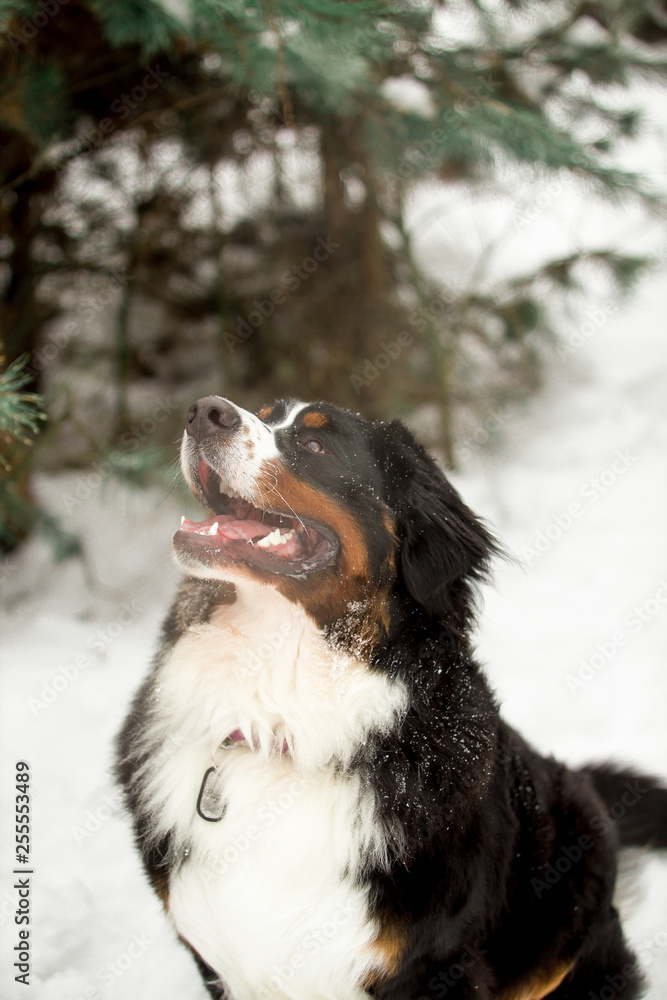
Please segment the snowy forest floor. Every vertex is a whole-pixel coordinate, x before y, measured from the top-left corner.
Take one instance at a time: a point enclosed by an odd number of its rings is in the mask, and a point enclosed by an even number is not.
[[[507,719],[540,749],[574,765],[610,757],[667,777],[667,364],[664,221],[641,225],[636,214],[601,205],[567,185],[496,260],[496,272],[517,269],[543,247],[555,255],[587,242],[652,253],[663,266],[644,277],[638,291],[616,312],[599,311],[600,301],[589,300],[576,320],[559,324],[563,341],[574,349],[563,359],[553,358],[544,389],[521,407],[488,415],[485,448],[471,444],[455,484],[518,559],[497,565],[494,586],[485,589],[478,648]],[[179,576],[170,559],[170,541],[182,513],[196,518],[197,505],[164,491],[132,492],[106,481],[96,486],[86,473],[39,478],[40,499],[83,538],[87,558],[54,566],[47,545],[34,540],[0,569],[4,600],[0,647],[0,994],[4,1000],[36,996],[41,1000],[204,1000],[205,994],[189,954],[180,946],[160,904],[146,884],[109,770],[114,736],[152,656],[158,630]],[[544,203],[544,189],[509,176],[506,202],[475,196],[461,202],[454,186],[437,205],[432,192],[416,193],[413,212],[426,211],[420,250],[439,272],[448,274],[482,249],[474,240],[504,228],[519,196],[534,208]],[[623,882],[627,932],[638,951],[650,984],[647,1000],[663,1000],[667,992],[667,860],[651,857],[635,864],[634,878]],[[16,890],[12,889],[14,762],[29,760],[32,774],[32,986],[14,983]],[[647,172],[667,194],[663,95],[637,90],[654,121],[640,141],[629,144],[629,166]]]
[[[665,273],[646,276],[636,296],[564,362],[555,365],[543,392],[505,418],[492,453],[478,451],[454,480],[468,502],[489,520],[519,561],[498,565],[495,586],[486,590],[478,646],[507,718],[540,748],[573,764],[612,757],[667,776],[667,462],[667,361]],[[54,567],[43,544],[31,543],[7,568],[0,697],[2,818],[0,908],[2,963],[0,993],[5,1000],[33,995],[45,1000],[202,1000],[205,995],[189,955],[179,946],[157,899],[146,886],[118,798],[108,776],[112,738],[150,659],[160,621],[178,576],[169,558],[170,539],[182,511],[180,499],[155,493],[131,493],[108,484],[93,490],[70,514],[85,540],[89,567],[76,560]],[[8,806],[17,759],[31,762],[33,801],[33,977],[30,991],[12,980],[15,892],[12,887],[12,818]],[[663,1000],[667,986],[667,861],[642,860],[631,887],[626,886],[627,932],[640,953],[650,982],[649,1000]],[[82,480],[69,475],[41,479],[40,494],[61,514]]]

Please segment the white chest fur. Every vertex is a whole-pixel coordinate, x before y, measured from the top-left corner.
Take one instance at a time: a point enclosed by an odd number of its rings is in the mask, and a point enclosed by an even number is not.
[[[373,673],[350,653],[331,649],[304,613],[269,587],[242,588],[235,604],[220,609],[208,625],[194,628],[178,642],[162,669],[150,738],[165,745],[145,779],[145,798],[158,832],[169,833],[188,858],[175,870],[170,883],[169,909],[178,930],[225,982],[233,1000],[352,1000],[366,996],[360,982],[379,964],[372,945],[378,930],[369,918],[365,890],[355,884],[355,874],[371,855],[381,862],[388,836],[376,820],[372,792],[342,768],[371,731],[388,727],[407,706],[404,686]],[[205,822],[194,810],[200,785],[214,754],[218,767],[210,782],[223,798],[226,811],[220,823]],[[247,741],[227,751],[217,750],[225,736],[240,729]],[[285,742],[290,752],[279,752]]]

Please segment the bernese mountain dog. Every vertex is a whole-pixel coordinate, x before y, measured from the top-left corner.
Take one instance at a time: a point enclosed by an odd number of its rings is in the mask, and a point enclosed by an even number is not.
[[[254,415],[224,398],[209,395],[190,407],[181,450],[182,471],[192,491],[212,515],[199,523],[183,519],[172,546],[186,577],[165,623],[159,653],[118,737],[117,766],[147,873],[180,937],[194,955],[211,996],[228,1000],[595,1000],[632,1000],[642,994],[642,978],[613,904],[617,850],[630,844],[667,848],[667,792],[657,781],[611,765],[574,770],[539,754],[505,723],[471,647],[476,590],[499,546],[402,422],[373,422],[330,404],[280,401]]]

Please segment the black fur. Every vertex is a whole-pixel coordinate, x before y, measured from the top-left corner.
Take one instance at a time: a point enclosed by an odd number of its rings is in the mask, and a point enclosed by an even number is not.
[[[483,524],[463,502],[454,488],[442,474],[433,459],[399,420],[387,425],[380,425],[374,429],[375,446],[384,474],[384,488],[389,505],[397,512],[397,533],[400,540],[400,575],[411,597],[431,615],[441,618],[458,631],[469,629],[474,600],[474,585],[487,578],[491,558],[501,550]]]
[[[658,849],[667,849],[667,796],[661,783],[657,779],[641,775],[633,768],[623,768],[604,764],[589,768],[595,789],[605,804],[608,822],[614,826],[620,845],[624,847],[648,847]]]
[[[362,877],[371,887],[374,915],[401,942],[400,959],[394,973],[368,986],[369,995],[386,1000],[493,1000],[518,996],[530,978],[554,976],[559,969],[572,968],[550,996],[555,1000],[595,1000],[613,994],[614,1000],[634,1000],[641,995],[642,982],[612,903],[618,846],[667,847],[667,791],[655,780],[603,765],[575,771],[537,753],[500,718],[497,705],[471,648],[475,591],[499,548],[486,527],[468,508],[435,463],[402,423],[374,424],[323,403],[312,408],[327,415],[327,425],[313,433],[326,449],[325,459],[298,449],[305,432],[300,425],[276,433],[287,466],[306,482],[348,507],[363,530],[369,555],[370,586],[385,587],[390,620],[368,654],[369,668],[402,679],[409,692],[409,709],[401,724],[388,734],[370,736],[351,764],[375,792],[378,819],[390,833],[390,872],[369,864]],[[150,679],[138,696],[119,741],[118,777],[126,788],[147,870],[157,887],[170,865],[168,843],[151,846],[131,777],[142,762],[137,740],[151,695]],[[166,625],[165,649],[194,621],[204,621],[216,603],[230,598],[219,584],[190,580],[180,593]],[[290,599],[313,592],[331,569],[291,586]],[[267,423],[280,421],[287,407],[276,403]],[[387,555],[396,547],[393,573],[387,586]],[[384,511],[393,519],[395,538],[379,516]]]

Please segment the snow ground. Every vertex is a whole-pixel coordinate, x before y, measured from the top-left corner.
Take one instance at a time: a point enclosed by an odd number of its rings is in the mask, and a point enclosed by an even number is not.
[[[522,408],[488,416],[488,448],[475,448],[455,481],[469,504],[487,518],[518,560],[497,565],[495,588],[487,588],[478,645],[508,719],[540,748],[574,764],[613,756],[667,777],[667,586],[667,405],[666,270],[645,276],[638,294],[624,308],[586,325],[589,312],[599,309],[604,296],[583,308],[571,334],[581,346],[554,364],[544,390]],[[160,905],[146,885],[108,772],[112,739],[150,660],[158,629],[178,577],[169,557],[170,540],[181,513],[195,512],[165,490],[138,495],[72,474],[41,479],[39,491],[54,512],[70,517],[86,543],[87,561],[53,566],[45,547],[34,542],[0,572],[5,594],[0,651],[0,797],[9,805],[16,759],[31,763],[33,824],[33,976],[30,990],[13,981],[16,892],[12,889],[13,811],[0,814],[0,996],[5,1000],[34,996],[49,1000],[204,1000],[205,994],[189,955],[179,946]],[[423,254],[452,271],[453,286],[466,278],[455,270],[476,257],[486,236],[504,231],[519,194],[527,207],[513,247],[495,262],[494,275],[522,270],[527,255],[546,246],[551,254],[593,242],[661,254],[665,227],[643,223],[636,211],[608,212],[565,184],[541,188],[509,178],[507,198],[458,202],[453,190],[434,208],[432,191],[414,201],[429,218],[420,235]],[[626,892],[628,934],[638,949],[651,985],[646,1000],[663,1000],[667,989],[667,861],[645,858]],[[665,190],[665,127],[647,131],[645,145],[633,147],[633,162]],[[653,94],[647,104],[662,121],[664,99]]]
[[[665,273],[646,277],[637,297],[554,371],[545,391],[502,423],[493,454],[478,452],[455,480],[472,506],[485,515],[522,563],[499,564],[494,589],[487,589],[479,648],[508,718],[542,749],[573,763],[613,756],[667,776],[667,728],[664,723],[667,688],[667,589],[660,589],[667,576],[667,406],[667,342],[664,335]],[[7,571],[0,699],[2,758],[0,785],[5,802],[13,782],[13,760],[28,759],[33,775],[34,867],[33,994],[12,981],[15,894],[7,870],[12,860],[10,814],[3,811],[0,851],[3,867],[0,901],[3,999],[37,995],[42,1000],[202,1000],[205,995],[188,955],[179,946],[157,900],[144,882],[125,819],[107,775],[111,740],[150,658],[157,629],[178,575],[169,560],[169,543],[183,503],[173,496],[139,495],[101,485],[71,513],[86,539],[89,561],[86,571],[75,561],[54,568],[41,545],[31,545]],[[667,984],[667,863],[653,859],[642,867],[627,930],[640,951],[650,980],[649,1000],[662,1000]],[[41,493],[61,513],[81,481],[70,475],[42,480]],[[554,536],[542,553],[530,554],[539,532]],[[572,684],[583,659],[589,664],[588,680]],[[581,510],[563,530],[567,508],[578,502]],[[607,653],[589,665],[599,643]]]
[[[497,453],[460,477],[457,484],[473,507],[486,515],[521,564],[499,564],[493,588],[487,588],[478,648],[503,704],[503,715],[544,753],[552,753],[572,764],[613,758],[667,778],[667,522],[667,343],[664,336],[665,271],[646,279],[637,298],[594,336],[553,377],[543,397],[509,418],[500,430],[503,440]],[[650,984],[649,1000],[662,1000],[667,992],[667,861],[651,857],[640,867],[626,894],[626,930],[642,958]]]

